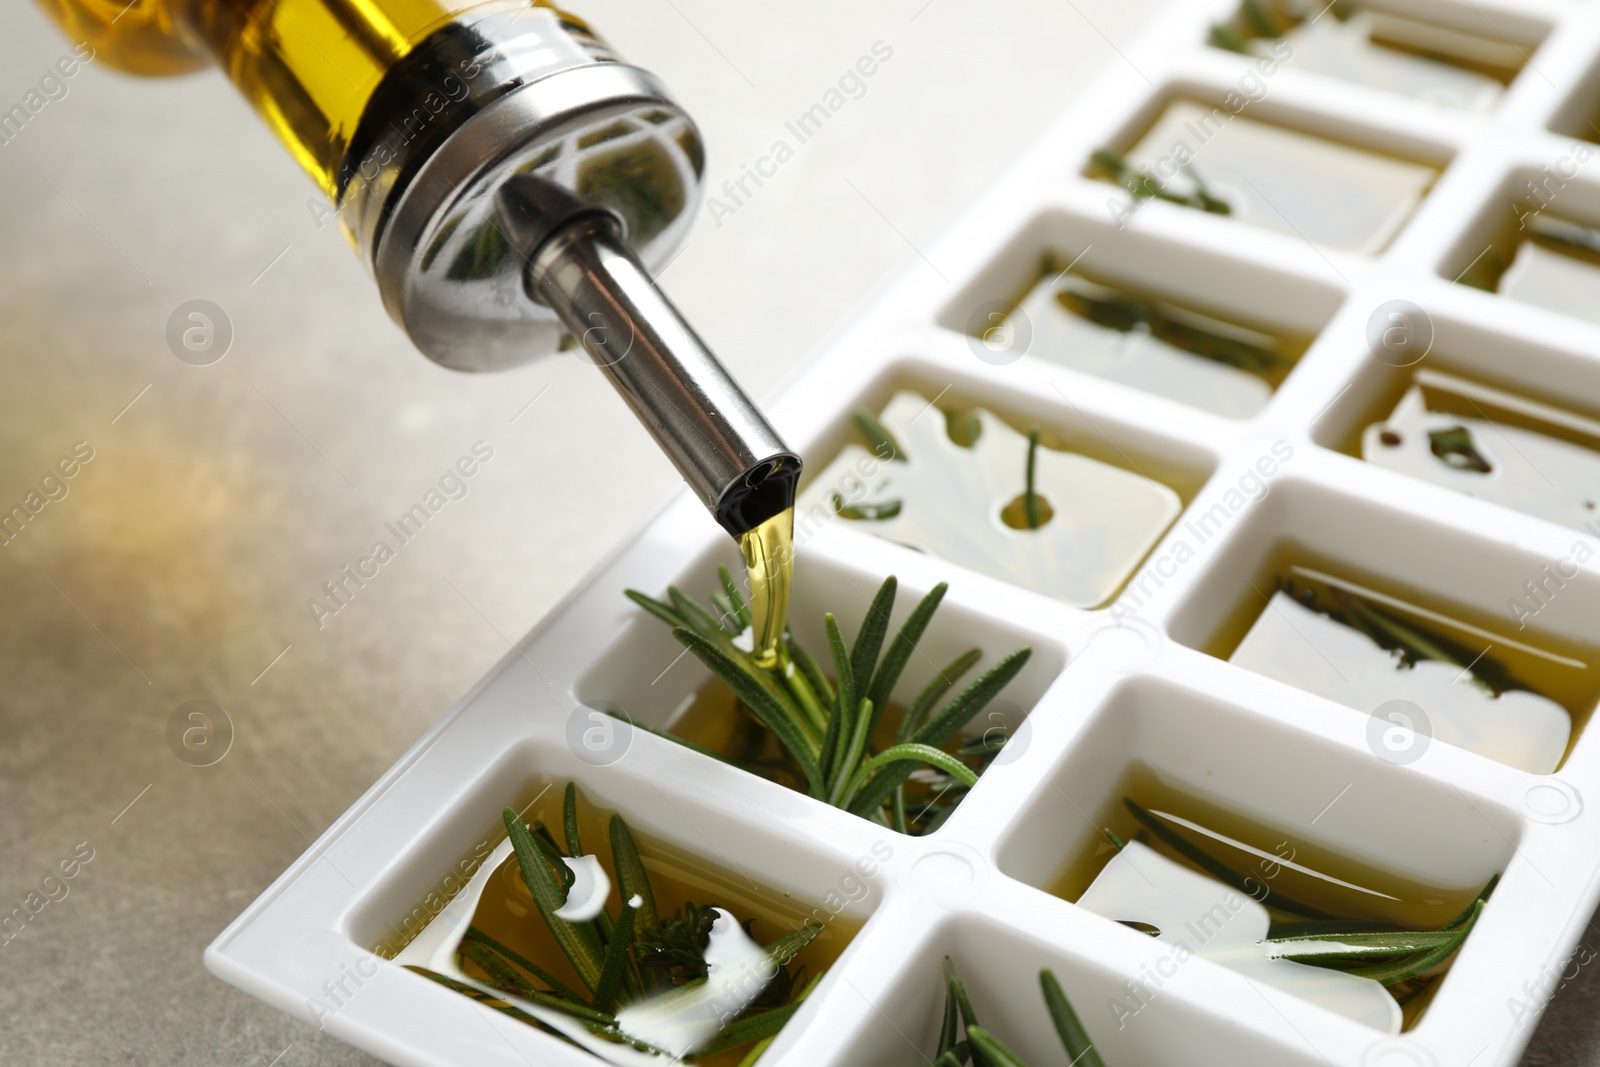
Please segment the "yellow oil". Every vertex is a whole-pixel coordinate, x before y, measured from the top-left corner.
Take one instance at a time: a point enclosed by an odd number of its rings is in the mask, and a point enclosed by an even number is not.
[[[759,886],[739,871],[706,863],[690,853],[656,841],[630,826],[649,877],[659,915],[665,919],[686,904],[723,907],[742,922],[757,943],[767,944],[821,918],[813,909],[783,892]],[[473,925],[541,967],[572,988],[582,990],[582,982],[542,920],[523,881],[513,855],[491,875],[474,916]],[[823,932],[789,963],[789,973],[799,975],[797,987],[831,966],[861,926],[859,922],[835,915],[827,919]],[[608,829],[611,812],[588,803],[579,792],[579,835],[584,852],[597,855],[614,884],[608,912],[615,915],[619,904]],[[538,783],[537,797],[520,812],[530,827],[542,821],[558,841],[562,841],[564,783],[545,781]],[[717,1067],[735,1067],[747,1051],[748,1047],[696,1062]],[[468,962],[466,973],[485,980],[488,976]]]
[[[1136,838],[1169,859],[1206,874],[1165,843],[1148,833],[1122,802],[1127,796],[1149,810],[1174,814],[1230,838],[1325,875],[1375,891],[1383,897],[1361,893],[1178,827],[1174,829],[1238,872],[1287,897],[1344,919],[1393,924],[1412,930],[1440,929],[1471,906],[1482,886],[1445,888],[1418,882],[1338,853],[1314,842],[1201,799],[1179,789],[1146,765],[1136,763],[1125,775],[1095,818],[1095,825],[1130,841]],[[1079,853],[1073,856],[1046,889],[1055,895],[1076,903],[1114,855],[1116,847],[1097,833]],[[1443,974],[1429,977],[1420,988],[1413,987],[1403,1005],[1406,1029],[1415,1025]]]
[[[742,535],[739,542],[749,581],[754,656],[760,666],[771,668],[778,665],[782,654],[782,639],[788,616],[793,568],[793,536],[794,512],[791,506]]]
[[[210,59],[218,64],[330,198],[337,198],[339,169],[370,100],[384,74],[429,35],[465,13],[542,8],[558,15],[567,27],[587,32],[578,21],[556,11],[544,0],[131,0],[45,0],[45,7],[74,39],[87,40],[108,63],[141,74],[171,74],[196,69]]]
[[[1298,588],[1309,585],[1299,571],[1309,570],[1336,576],[1341,582],[1375,592],[1400,603],[1384,601],[1383,608],[1419,628],[1462,647],[1481,648],[1491,643],[1477,631],[1505,635],[1509,640],[1495,640],[1484,655],[1520,685],[1561,705],[1571,715],[1572,727],[1567,755],[1600,701],[1600,650],[1548,634],[1514,633],[1501,618],[1439,602],[1415,590],[1318,555],[1292,542],[1285,542],[1269,555],[1242,593],[1238,603],[1202,646],[1202,651],[1222,659],[1230,658],[1265,607],[1268,599],[1283,580],[1292,578]]]

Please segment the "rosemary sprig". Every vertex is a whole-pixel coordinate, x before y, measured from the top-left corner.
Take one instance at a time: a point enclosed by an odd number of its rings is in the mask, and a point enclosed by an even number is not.
[[[1124,797],[1124,805],[1148,831],[1201,870],[1225,884],[1278,911],[1310,917],[1316,921],[1273,922],[1273,929],[1279,935],[1259,942],[1266,956],[1312,965],[1331,967],[1394,987],[1417,978],[1452,957],[1464,943],[1498,882],[1498,875],[1489,881],[1466,909],[1444,926],[1433,930],[1409,930],[1387,923],[1340,919],[1287,898],[1258,881],[1235,872],[1226,863],[1177,832],[1131,798]],[[1120,850],[1126,844],[1109,829],[1102,831]]]
[[[947,956],[942,963],[946,996],[939,1041],[932,1067],[965,1067],[969,1063],[977,1067],[1027,1067],[1026,1063],[999,1038],[981,1026],[969,997],[952,961]],[[1072,1067],[1106,1067],[1078,1018],[1053,971],[1047,968],[1039,972],[1041,989],[1054,1026]]]
[[[1382,648],[1398,655],[1404,666],[1411,667],[1423,660],[1437,661],[1465,672],[1467,681],[1494,698],[1507,691],[1526,688],[1495,658],[1440,636],[1384,607],[1354,593],[1331,586],[1326,588],[1328,603],[1323,603],[1315,588],[1303,588],[1290,581],[1284,581],[1281,588],[1303,605],[1366,635]]]
[[[737,645],[729,629],[675,588],[668,589],[668,603],[629,589],[628,597],[671,627],[673,634],[735,694],[740,704],[778,743],[795,779],[815,798],[888,825],[923,834],[940,824],[994,754],[991,750],[953,754],[947,750],[958,734],[1025,667],[1032,650],[1024,647],[1001,659],[941,707],[937,705],[982,655],[975,649],[959,657],[918,695],[888,743],[878,748],[879,728],[899,681],[947,590],[942,582],[923,598],[891,638],[891,618],[899,586],[891,575],[876,592],[855,642],[848,645],[833,615],[824,618],[833,674],[831,683],[790,634],[777,667],[763,667]],[[904,787],[918,767],[926,768],[950,796],[950,803],[929,802],[916,814],[908,815]],[[747,758],[742,765],[756,773],[773,775]],[[725,588],[732,581],[724,568],[719,576]]]
[[[571,783],[564,791],[562,817],[563,848],[539,822],[532,830],[510,807],[503,812],[518,868],[545,925],[585,989],[576,990],[477,927],[469,927],[458,950],[461,961],[486,977],[475,980],[511,997],[568,1015],[584,1024],[596,1036],[663,1056],[667,1054],[621,1030],[615,1011],[646,996],[698,997],[709,972],[703,955],[717,914],[714,908],[685,905],[678,914],[664,919],[658,916],[655,893],[630,829],[621,815],[612,815],[608,826],[614,870],[623,905],[614,915],[604,909],[589,922],[566,922],[552,913],[566,903],[568,888],[554,869],[582,853],[577,790]],[[693,1061],[750,1045],[745,1061],[751,1065],[815,987],[820,973],[799,987],[802,970],[790,971],[790,961],[821,933],[823,925],[813,922],[766,945],[765,989],[741,1011],[724,1019],[721,1029],[688,1057]],[[513,1003],[425,968],[411,967],[419,974],[566,1040],[571,1039]]]
[[[1157,302],[1141,300],[1108,290],[1092,294],[1076,288],[1063,288],[1056,292],[1057,303],[1065,310],[1106,329],[1127,333],[1142,329],[1155,338],[1198,357],[1225,364],[1268,379],[1292,362],[1288,356],[1260,345],[1229,337],[1182,320]]]
[[[852,424],[868,448],[879,458],[887,462],[909,462],[905,451],[871,411],[865,408],[857,408],[851,414]],[[855,521],[887,521],[899,516],[905,503],[899,499],[853,504],[846,503],[839,493],[835,492],[829,498],[835,513],[845,519]]]
[[[1158,179],[1133,167],[1119,154],[1107,149],[1097,149],[1092,153],[1088,170],[1090,177],[1108,180],[1120,185],[1137,200],[1159,199],[1182,206],[1195,208],[1211,214],[1230,215],[1233,209],[1227,202],[1211,195],[1200,178],[1191,171],[1186,172],[1194,186],[1193,191],[1188,193],[1174,192]]]
[[[1264,3],[1260,0],[1244,0],[1238,12],[1229,22],[1213,23],[1210,29],[1210,42],[1217,47],[1248,55],[1253,54],[1248,46],[1250,40],[1279,38],[1303,20],[1304,15],[1280,3]],[[1328,6],[1335,8],[1334,16],[1342,21],[1349,16],[1348,9],[1341,14],[1339,1]]]
[[[1067,998],[1057,978],[1051,970],[1045,969],[1040,972],[1040,981],[1043,993],[1053,1023],[1073,1067],[1106,1067]]]

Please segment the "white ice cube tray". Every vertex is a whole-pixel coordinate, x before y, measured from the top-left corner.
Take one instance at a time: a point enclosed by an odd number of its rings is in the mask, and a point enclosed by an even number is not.
[[[848,412],[908,386],[972,402],[1161,471],[1187,508],[1112,605],[1084,611],[887,542],[841,520],[803,526],[794,617],[797,634],[816,650],[825,609],[854,633],[873,589],[889,573],[903,584],[898,616],[940,579],[952,588],[905,686],[913,693],[950,654],[976,644],[988,661],[1025,642],[1036,654],[1002,698],[1029,715],[1013,746],[934,836],[909,839],[639,730],[600,757],[583,746],[588,701],[661,725],[708,675],[621,594],[677,584],[702,597],[735,546],[681,493],[566,599],[207,950],[216,975],[397,1065],[593,1064],[583,1053],[390,964],[373,953],[430,893],[447,895],[502,833],[497,813],[537,777],[575,780],[593,803],[624,812],[640,832],[866,925],[761,1062],[770,1066],[923,1065],[936,1037],[941,956],[955,957],[986,1026],[1035,1063],[1060,1062],[1035,977],[1053,967],[1112,1067],[1268,1064],[1296,1067],[1495,1067],[1516,1062],[1600,895],[1600,810],[1600,741],[1582,732],[1557,774],[1536,776],[1438,742],[1404,766],[1374,756],[1368,716],[1202,653],[1274,548],[1285,541],[1440,602],[1513,622],[1506,601],[1594,536],[1360,461],[1346,446],[1410,374],[1372,355],[1368,323],[1391,300],[1420,306],[1432,340],[1426,365],[1483,376],[1591,411],[1600,408],[1600,326],[1451,282],[1502,225],[1523,181],[1574,157],[1573,131],[1600,107],[1600,5],[1552,0],[1389,0],[1395,8],[1531,41],[1529,63],[1492,110],[1458,112],[1284,67],[1244,116],[1441,167],[1442,174],[1388,248],[1371,257],[1315,247],[1293,235],[1156,201],[1117,225],[1114,187],[1082,176],[1092,148],[1131,146],[1173,97],[1219,103],[1248,76],[1250,58],[1205,46],[1207,25],[1230,14],[1235,0],[1174,4],[1005,169],[978,201],[880,290],[871,306],[797,373],[768,409],[785,436],[819,471],[849,436]],[[1437,887],[1473,887],[1502,871],[1502,882],[1418,1026],[1399,1036],[1382,1034],[1200,959],[1169,971],[1160,943],[1045,892],[1135,762],[1202,798],[1363,862]],[[1026,292],[1046,257],[1317,339],[1261,413],[1235,421],[1027,356],[999,366],[978,359],[967,325]],[[1600,561],[1583,563],[1518,636],[1600,644]],[[1600,184],[1591,165],[1564,179],[1552,210],[1600,221]],[[1120,1029],[1108,1008],[1138,981],[1154,994]]]

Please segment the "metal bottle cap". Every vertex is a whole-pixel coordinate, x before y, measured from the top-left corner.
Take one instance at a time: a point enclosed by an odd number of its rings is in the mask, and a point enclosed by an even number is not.
[[[571,337],[608,376],[723,527],[736,537],[792,504],[801,464],[650,278],[682,245],[702,196],[704,156],[698,130],[651,74],[618,61],[586,28],[549,7],[520,7],[454,23],[436,33],[388,72],[355,137],[341,179],[340,214],[348,232],[373,266],[385,306],[422,352],[443,365],[473,371],[511,367],[555,351]]]

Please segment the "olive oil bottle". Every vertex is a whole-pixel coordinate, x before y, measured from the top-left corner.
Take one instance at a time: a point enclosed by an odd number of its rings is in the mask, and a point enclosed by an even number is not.
[[[144,74],[177,74],[213,62],[223,70],[328,198],[307,203],[320,229],[332,214],[373,273],[386,309],[425,355],[456,370],[496,370],[579,346],[602,371],[728,534],[759,544],[754,592],[764,600],[763,647],[772,655],[784,615],[788,525],[773,518],[791,506],[802,464],[657,286],[652,277],[684,244],[703,196],[705,152],[694,122],[653,75],[622,60],[581,20],[541,0],[40,0],[65,30],[113,67]]]

